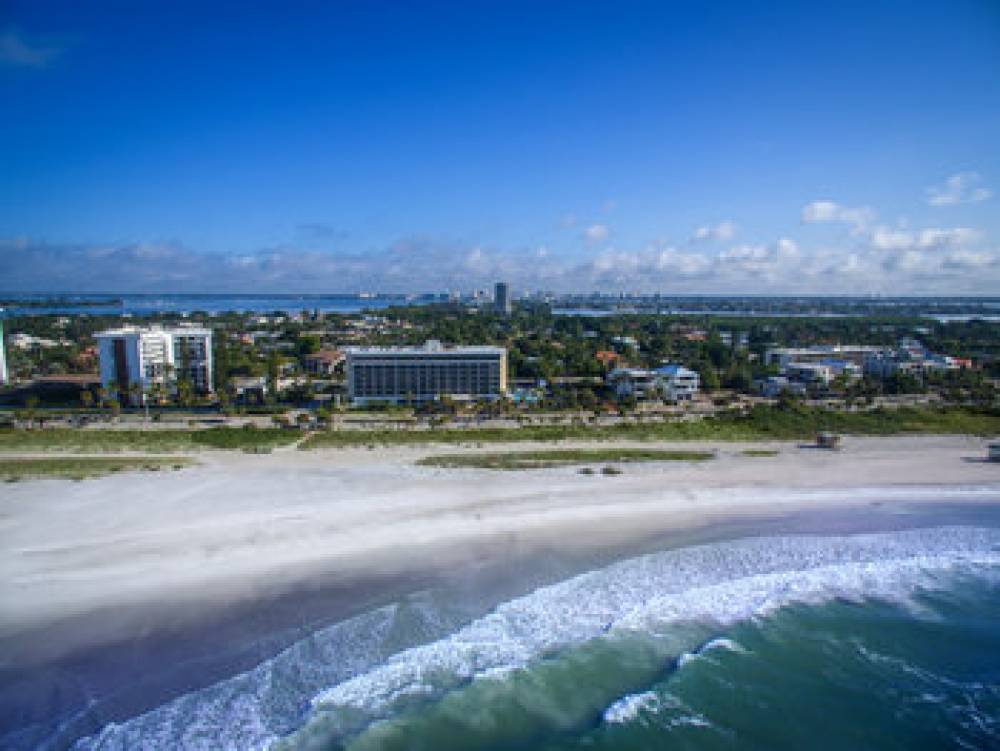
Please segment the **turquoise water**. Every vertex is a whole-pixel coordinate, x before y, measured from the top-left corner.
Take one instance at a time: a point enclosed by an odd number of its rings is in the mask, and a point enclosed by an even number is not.
[[[742,623],[675,657],[679,644],[697,633],[606,637],[536,663],[500,680],[479,680],[429,706],[416,708],[375,725],[345,745],[351,749],[542,749],[546,751],[656,749],[888,749],[997,748],[1000,744],[1000,592],[995,585],[972,577],[940,592],[917,594],[907,607],[882,601],[834,602],[818,606],[789,606],[766,618]]]
[[[744,539],[645,555],[562,581],[506,602],[471,620],[445,599],[418,595],[321,631],[247,673],[183,697],[133,720],[111,726],[77,744],[80,749],[178,748],[373,749],[562,749],[1000,748],[1000,529],[944,527],[844,537],[794,535]]]

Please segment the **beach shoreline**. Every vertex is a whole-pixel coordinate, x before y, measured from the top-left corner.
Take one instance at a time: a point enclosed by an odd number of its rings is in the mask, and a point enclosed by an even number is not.
[[[6,489],[0,569],[0,658],[3,668],[0,695],[11,698],[10,706],[38,706],[38,697],[82,678],[103,701],[102,719],[121,719],[252,666],[314,630],[376,608],[418,590],[450,588],[478,598],[479,608],[619,559],[671,547],[770,533],[844,534],[960,520],[1000,507],[1000,467],[982,462],[984,442],[974,437],[850,438],[841,452],[827,452],[791,444],[679,444],[717,453],[712,461],[625,464],[621,476],[580,475],[577,467],[514,471],[427,468],[414,465],[420,457],[441,453],[440,447],[299,451],[289,450],[261,456],[204,452],[195,468],[169,473],[127,473],[75,483],[57,479],[18,483]],[[447,453],[499,450],[493,446],[448,448]],[[778,450],[777,456],[746,456],[745,449]]]
[[[647,537],[743,518],[757,518],[809,508],[839,507],[897,500],[1000,502],[1000,465],[984,462],[985,442],[977,437],[850,438],[842,451],[827,451],[786,443],[727,444],[696,442],[655,446],[715,452],[712,461],[623,464],[621,476],[581,475],[577,466],[525,471],[426,468],[415,465],[420,458],[441,453],[498,452],[504,447],[408,447],[306,451],[286,450],[263,456],[203,451],[194,468],[168,473],[126,473],[78,482],[43,480],[6,485],[0,544],[0,642],[110,608],[171,603],[229,604],[268,597],[318,579],[342,585],[370,578],[405,576],[417,571],[458,565],[483,551],[509,544],[576,551],[623,546]],[[610,444],[575,441],[558,443],[560,448],[606,447]],[[778,451],[775,456],[746,456],[747,449]],[[620,442],[612,445],[649,447],[649,443]]]

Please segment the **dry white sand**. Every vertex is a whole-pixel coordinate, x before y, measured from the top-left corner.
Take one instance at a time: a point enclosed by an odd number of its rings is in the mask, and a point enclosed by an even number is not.
[[[717,450],[717,459],[700,463],[625,464],[623,476],[582,475],[570,467],[522,472],[421,468],[412,463],[423,455],[471,450],[452,447],[327,450],[311,452],[285,450],[261,456],[217,452],[202,454],[199,467],[176,472],[130,473],[79,482],[49,479],[0,486],[0,638],[19,637],[87,613],[148,603],[219,602],[252,597],[318,575],[346,580],[375,572],[393,573],[424,565],[457,563],[473,546],[507,536],[542,545],[569,547],[618,542],[724,519],[830,505],[956,500],[1000,503],[1000,465],[983,462],[986,441],[963,437],[849,439],[839,453],[775,443],[779,456],[754,458],[741,455],[750,444],[679,444],[675,448]],[[524,450],[528,444],[504,447],[494,444],[481,451]],[[584,442],[565,442],[561,447],[587,447]]]

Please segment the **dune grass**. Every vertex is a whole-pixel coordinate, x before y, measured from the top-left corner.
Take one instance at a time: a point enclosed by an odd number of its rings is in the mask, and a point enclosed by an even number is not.
[[[716,441],[813,440],[818,431],[830,431],[847,435],[954,434],[986,436],[1000,433],[1000,410],[959,407],[878,409],[858,412],[846,412],[815,408],[785,408],[759,406],[744,414],[729,413],[703,420],[662,423],[630,423],[611,426],[569,425],[504,428],[421,430],[345,430],[314,433],[299,446],[303,450],[371,445],[418,445],[470,443],[578,440],[612,441],[619,440],[667,441],[706,440]]]
[[[510,428],[407,430],[340,430],[314,433],[301,444],[302,449],[389,445],[410,445],[573,440],[615,441],[620,440],[661,441],[707,440],[714,441],[811,440],[819,430],[854,435],[939,434],[1000,435],[1000,410],[957,407],[880,409],[858,412],[803,408],[756,407],[745,414],[726,414],[701,420],[660,423],[630,423],[611,426],[578,425],[551,425]],[[187,452],[208,449],[260,452],[294,443],[304,435],[300,431],[275,428],[250,429],[231,427],[191,429],[82,429],[60,428],[36,429],[0,428],[0,452],[114,453],[127,451],[157,453]]]
[[[29,430],[19,429],[0,429],[0,452],[50,452],[83,453],[148,452],[166,453],[203,450],[207,448],[228,450],[267,449],[290,444],[302,436],[298,431],[275,428],[246,429],[240,428],[218,427],[205,429],[154,430],[50,428]]]
[[[616,462],[622,463],[668,461],[705,461],[714,458],[714,453],[705,451],[675,451],[648,449],[618,448],[602,448],[598,449],[559,450],[561,449],[429,456],[418,460],[417,465],[447,468],[473,468],[507,470],[537,469],[591,463]]]
[[[52,478],[61,478],[79,480],[126,471],[145,471],[178,470],[195,464],[189,457],[175,457],[150,456],[146,457],[86,457],[0,458],[0,480],[7,482],[16,482],[29,479]]]

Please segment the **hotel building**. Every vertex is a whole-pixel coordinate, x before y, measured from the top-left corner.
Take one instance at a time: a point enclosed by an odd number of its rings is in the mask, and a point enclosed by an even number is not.
[[[468,400],[497,400],[507,391],[507,353],[505,348],[488,346],[445,347],[438,341],[429,341],[421,347],[350,347],[345,350],[349,397],[354,404],[361,405],[380,402],[402,403],[410,401],[433,401],[443,396]]]
[[[180,381],[188,381],[196,393],[208,394],[212,392],[212,333],[210,329],[190,327],[167,328],[161,327],[127,327],[96,334],[99,348],[101,384],[108,389],[138,387],[140,395],[149,395],[155,388],[161,387],[165,393],[174,393]],[[142,396],[137,396],[132,400],[142,404]],[[129,395],[120,393],[119,398],[124,400]]]

